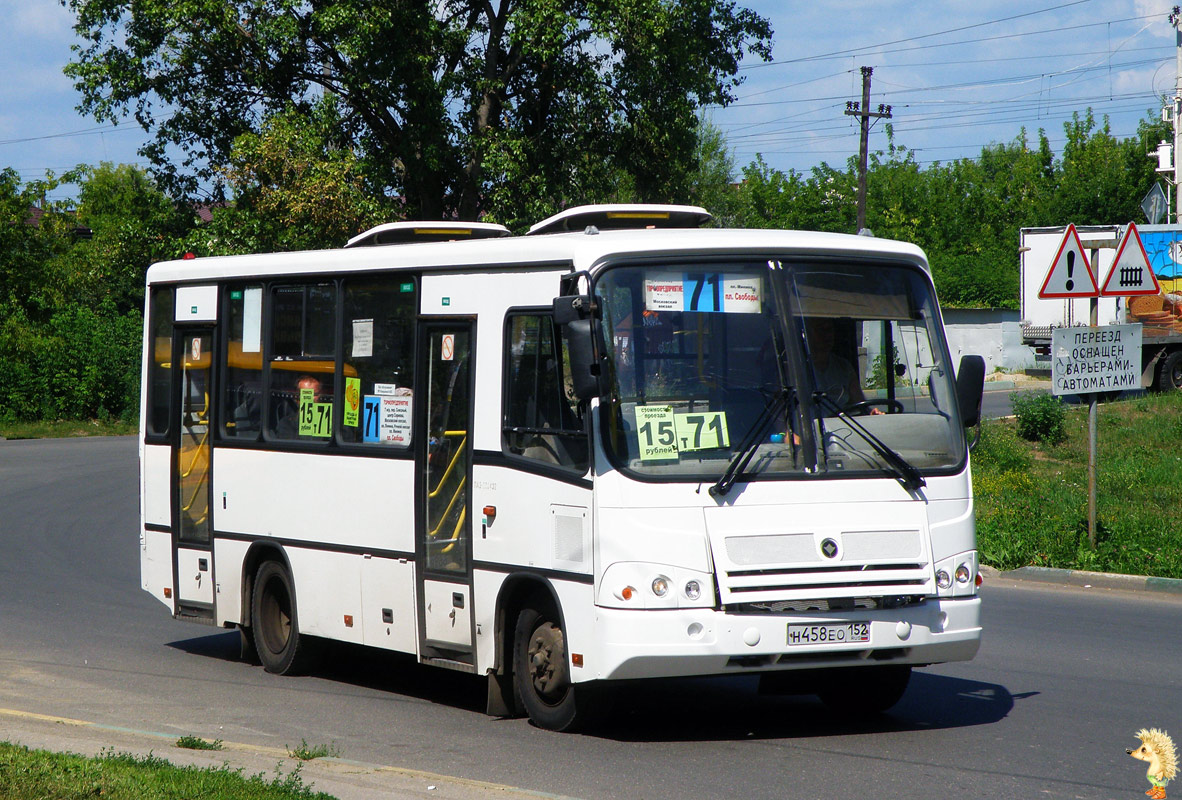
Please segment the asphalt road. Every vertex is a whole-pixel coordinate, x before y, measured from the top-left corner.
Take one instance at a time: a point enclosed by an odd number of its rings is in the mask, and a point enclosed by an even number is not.
[[[297,678],[272,676],[237,660],[237,634],[171,620],[165,608],[139,589],[134,438],[0,442],[0,708],[79,719],[110,726],[275,747],[331,743],[343,757],[582,798],[1034,797],[1143,798],[1145,766],[1124,755],[1139,728],[1152,726],[1182,733],[1182,645],[1178,642],[1182,601],[1156,595],[1034,586],[1000,578],[983,588],[986,636],[975,661],[917,671],[906,697],[889,715],[861,722],[838,719],[811,698],[761,698],[750,681],[696,680],[641,684],[618,692],[613,717],[588,734],[566,736],[537,730],[523,720],[497,720],[481,714],[484,685],[473,677],[419,667],[413,660],[341,647],[332,650],[317,676]]]

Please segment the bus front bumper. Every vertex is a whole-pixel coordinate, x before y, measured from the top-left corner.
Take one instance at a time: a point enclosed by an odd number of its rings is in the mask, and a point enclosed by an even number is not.
[[[572,669],[574,681],[737,674],[781,670],[897,664],[919,665],[968,660],[976,654],[980,641],[980,597],[929,599],[921,604],[895,609],[867,609],[807,614],[731,614],[712,609],[626,610],[597,607],[593,635],[596,641],[582,667]],[[839,625],[843,623],[869,623],[869,641],[859,642],[789,644],[790,626]],[[578,653],[577,641],[571,641],[571,650]]]

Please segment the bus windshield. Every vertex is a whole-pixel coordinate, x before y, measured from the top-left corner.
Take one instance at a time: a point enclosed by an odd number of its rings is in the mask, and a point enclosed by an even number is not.
[[[606,353],[605,442],[613,463],[638,477],[713,481],[739,458],[746,478],[812,474],[896,474],[893,451],[914,469],[925,471],[959,468],[964,459],[964,439],[955,404],[955,388],[930,282],[919,268],[898,262],[753,260],[749,261],[623,266],[607,269],[595,283],[603,314]]]

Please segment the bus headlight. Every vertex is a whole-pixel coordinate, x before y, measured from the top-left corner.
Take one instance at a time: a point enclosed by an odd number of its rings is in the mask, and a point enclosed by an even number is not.
[[[608,566],[599,582],[597,590],[597,604],[606,607],[640,609],[714,608],[713,576],[709,573],[669,565],[640,562],[618,562]]]
[[[945,558],[935,564],[935,578],[938,596],[947,597],[953,596],[957,597],[972,596],[977,593],[978,555],[976,551],[969,551]]]

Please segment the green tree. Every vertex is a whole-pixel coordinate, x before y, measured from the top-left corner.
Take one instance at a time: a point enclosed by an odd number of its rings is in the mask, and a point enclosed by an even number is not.
[[[737,203],[737,194],[734,187],[735,163],[723,132],[703,115],[698,122],[697,143],[694,154],[692,167],[688,175],[689,198],[694,203],[705,208],[715,216],[714,224],[719,227],[735,227]]]
[[[75,30],[83,41],[66,70],[82,95],[81,111],[114,122],[129,113],[156,137],[146,151],[172,185],[192,192],[199,178],[216,178],[209,165],[226,163],[240,135],[260,132],[268,119],[289,110],[308,114],[320,93],[332,93],[342,106],[340,134],[355,145],[371,186],[404,199],[408,214],[429,219],[452,213],[472,219],[485,212],[515,225],[534,220],[539,207],[601,198],[619,190],[621,172],[642,200],[682,198],[695,144],[695,113],[702,105],[733,102],[738,62],[747,54],[770,58],[770,28],[766,20],[728,0],[504,0],[498,3],[452,0],[428,4],[389,0],[260,3],[252,0],[62,0],[76,14]],[[179,164],[169,163],[170,145],[184,154]]]
[[[18,173],[10,168],[0,171],[0,320],[17,309],[33,320],[45,320],[62,300],[66,283],[56,268],[54,257],[68,249],[71,244],[72,220],[57,203],[45,203],[44,198],[60,184],[54,176],[22,185]]]
[[[234,193],[234,208],[214,210],[219,223],[216,230],[223,245],[214,252],[256,252],[340,247],[352,236],[392,217],[396,208],[367,183],[363,165],[348,142],[341,141],[339,108],[336,102],[327,98],[313,107],[311,116],[292,110],[269,118],[260,133],[246,133],[237,138],[222,172]],[[237,241],[231,240],[227,221],[237,230]],[[198,247],[199,256],[210,252]]]
[[[97,166],[81,166],[63,178],[79,185],[78,205],[74,218],[77,225],[90,230],[90,238],[80,240],[71,248],[57,257],[58,270],[65,278],[67,295],[72,301],[95,308],[109,300],[116,315],[142,309],[146,270],[154,262],[178,257],[184,253],[180,241],[196,221],[192,210],[170,200],[143,169],[133,166],[104,163]]]
[[[1140,202],[1155,180],[1154,162],[1144,154],[1155,145],[1159,138],[1167,138],[1163,124],[1158,121],[1142,123],[1137,137],[1118,141],[1112,134],[1107,117],[1098,126],[1090,108],[1081,116],[1078,112],[1063,126],[1067,139],[1058,168],[1057,186],[1051,208],[1057,224],[1118,224],[1141,218]]]

